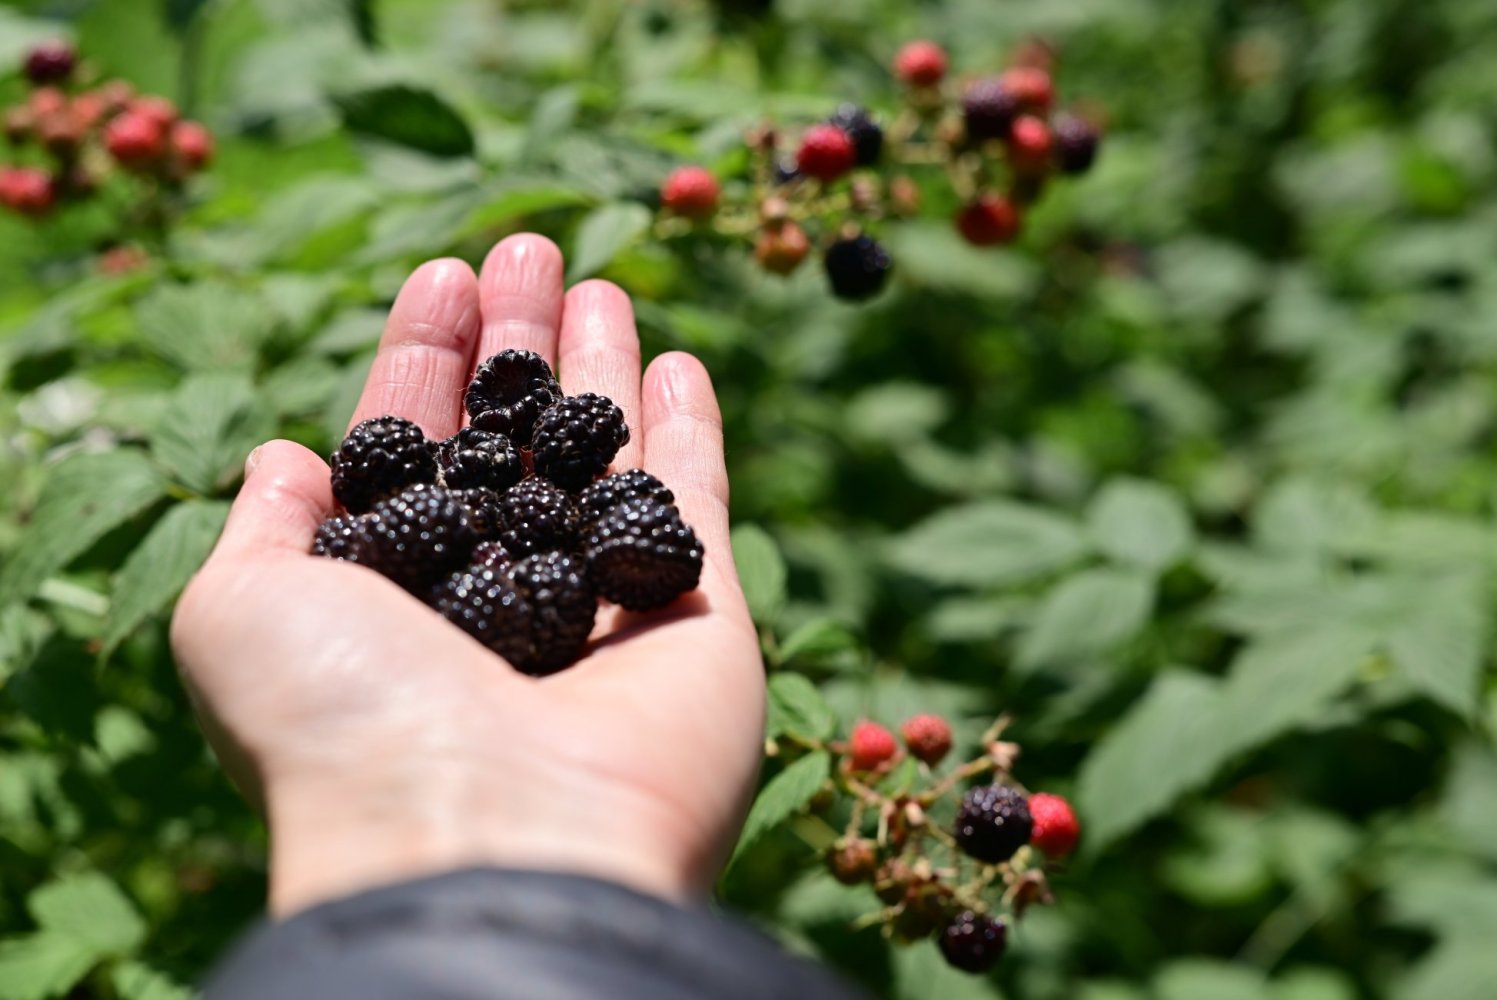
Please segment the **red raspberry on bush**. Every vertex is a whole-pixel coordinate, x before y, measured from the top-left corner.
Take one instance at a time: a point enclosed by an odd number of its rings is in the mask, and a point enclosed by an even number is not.
[[[1020,222],[1018,210],[1010,200],[999,196],[989,194],[983,196],[960,211],[956,218],[956,224],[960,233],[968,242],[978,246],[989,246],[1010,242],[1018,233]]]
[[[928,40],[916,40],[906,43],[896,54],[893,65],[895,76],[908,85],[916,87],[930,87],[939,84],[944,77],[948,67],[948,56],[940,45]]]
[[[62,41],[53,41],[37,45],[27,55],[24,66],[24,72],[29,81],[37,85],[42,85],[64,81],[71,76],[76,65],[76,52],[70,44]]]
[[[40,142],[48,151],[59,157],[67,158],[77,151],[83,140],[87,128],[68,108],[62,111],[48,116],[37,123],[35,131]]]
[[[850,742],[849,761],[853,771],[874,771],[891,761],[898,754],[898,747],[893,735],[887,728],[867,720],[857,723],[853,728]]]
[[[155,95],[145,95],[130,101],[129,110],[136,114],[156,123],[163,132],[177,122],[179,115],[176,105],[167,98]]]
[[[950,750],[952,745],[952,734],[949,724],[939,716],[931,714],[922,714],[909,718],[900,729],[910,754],[930,766],[938,764]]]
[[[190,171],[200,170],[210,162],[214,154],[215,146],[211,132],[203,125],[195,121],[183,120],[172,126],[170,134],[170,145],[180,164]]]
[[[104,98],[97,92],[91,91],[78,94],[72,99],[70,106],[70,112],[73,118],[85,129],[90,129],[99,123],[106,115],[106,106]]]
[[[1040,118],[1030,115],[1021,115],[1014,122],[1010,131],[1008,148],[1012,164],[1018,170],[1026,172],[1040,172],[1050,168],[1053,147],[1053,136],[1048,124]]]
[[[1049,73],[1043,69],[1031,66],[1019,66],[1006,71],[999,77],[1003,87],[1016,98],[1021,110],[1041,115],[1049,114],[1054,98],[1053,82]]]
[[[51,176],[41,169],[30,167],[0,167],[0,203],[20,214],[31,217],[40,217],[50,211],[55,202],[55,189]]]
[[[1066,856],[1074,850],[1080,834],[1079,822],[1072,807],[1067,800],[1060,796],[1047,793],[1037,793],[1029,797],[1029,808],[1033,821],[1032,844],[1048,856],[1054,858]]]
[[[62,91],[54,87],[40,87],[32,91],[27,102],[27,106],[34,120],[39,120],[45,117],[62,112],[67,107],[68,99]]]
[[[661,189],[662,205],[670,211],[685,218],[702,219],[712,215],[717,206],[720,195],[720,187],[715,177],[707,170],[699,166],[683,166],[673,171],[665,180]]]
[[[104,146],[117,162],[130,169],[148,168],[161,160],[166,150],[167,137],[164,127],[154,118],[132,108],[112,120],[104,130]]]
[[[767,225],[756,241],[754,255],[761,267],[774,274],[787,275],[796,270],[809,253],[810,243],[805,232],[795,221],[787,221]]]
[[[852,170],[856,162],[856,148],[850,136],[842,129],[830,124],[821,124],[813,127],[807,131],[797,152],[796,162],[800,172],[823,181],[833,181]]]

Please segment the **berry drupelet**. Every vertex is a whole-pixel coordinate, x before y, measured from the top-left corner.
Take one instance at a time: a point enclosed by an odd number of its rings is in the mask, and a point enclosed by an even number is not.
[[[606,470],[616,453],[630,438],[622,410],[607,397],[591,393],[584,393],[577,396],[563,398],[541,414],[535,426],[532,445],[535,471],[570,492],[579,492]]]
[[[590,527],[584,545],[589,575],[600,596],[630,610],[645,611],[662,607],[696,586],[702,566],[703,551],[692,528],[684,524],[675,506],[647,497],[640,497],[620,503]]]
[[[497,538],[507,551],[516,559],[538,552],[574,549],[578,541],[579,527],[577,510],[570,495],[548,480],[530,476],[498,498],[497,511],[499,526]]]
[[[349,512],[357,514],[369,511],[377,501],[412,485],[436,482],[437,462],[435,449],[416,424],[398,417],[384,416],[363,421],[354,427],[331,457],[331,485],[334,498]]]
[[[441,483],[451,489],[485,489],[502,492],[519,482],[525,476],[525,469],[519,452],[505,435],[468,427],[437,445],[437,457]]]
[[[529,446],[535,424],[541,413],[563,395],[549,365],[541,356],[530,351],[507,349],[491,357],[479,366],[465,396],[465,406],[473,426],[479,429],[504,434],[518,447]]]
[[[956,816],[953,833],[959,847],[969,856],[980,861],[994,864],[1006,861],[1031,840],[1033,823],[1025,796],[1016,790],[1003,785],[994,784],[972,788],[965,794]]]

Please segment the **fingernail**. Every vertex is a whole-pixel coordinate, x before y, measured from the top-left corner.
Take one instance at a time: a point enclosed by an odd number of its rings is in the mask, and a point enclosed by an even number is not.
[[[259,465],[262,458],[263,445],[257,447],[250,452],[245,461],[244,466],[244,475],[246,479],[251,476]]]

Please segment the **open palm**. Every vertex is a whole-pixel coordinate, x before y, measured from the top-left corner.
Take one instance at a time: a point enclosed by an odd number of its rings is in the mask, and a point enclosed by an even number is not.
[[[720,418],[710,380],[699,362],[684,353],[661,356],[641,376],[640,351],[628,298],[614,286],[594,280],[563,291],[561,254],[549,241],[526,234],[496,245],[478,277],[460,260],[432,261],[414,272],[396,301],[354,420],[390,413],[413,420],[432,438],[447,437],[462,424],[462,393],[477,363],[507,346],[534,350],[556,365],[566,393],[600,392],[620,404],[634,433],[613,468],[645,467],[670,487],[706,550],[700,588],[660,612],[640,616],[605,607],[585,656],[571,669],[541,680],[522,675],[399,587],[365,568],[307,555],[314,529],[333,509],[327,464],[304,447],[278,440],[257,450],[219,545],[180,601],[173,625],[173,647],[210,737],[238,782],[266,808],[272,836],[272,905],[282,912],[365,886],[458,865],[487,863],[588,872],[668,896],[685,897],[709,886],[736,834],[757,767],[762,729],[763,678],[756,639],[731,562]]]

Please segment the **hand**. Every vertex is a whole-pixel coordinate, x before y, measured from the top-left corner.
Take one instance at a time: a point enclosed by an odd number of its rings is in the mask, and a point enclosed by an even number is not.
[[[522,234],[502,241],[489,255],[478,277],[460,260],[429,261],[410,277],[394,305],[354,420],[392,413],[412,420],[438,440],[461,426],[463,391],[477,363],[507,346],[533,350],[557,363],[564,391],[605,393],[622,407],[633,433],[613,467],[645,467],[670,487],[706,550],[699,591],[647,617],[604,607],[587,654],[574,667],[539,681],[521,674],[396,585],[368,569],[307,554],[315,528],[333,509],[327,464],[315,454],[288,441],[272,441],[255,451],[221,540],[180,601],[171,632],[177,659],[210,739],[241,789],[265,809],[271,835],[271,908],[280,914],[369,886],[468,864],[491,864],[590,873],[675,899],[708,889],[736,836],[754,781],[762,746],[763,676],[758,646],[731,560],[720,416],[708,374],[689,354],[664,354],[642,375],[630,301],[612,284],[590,280],[563,294],[561,254],[544,238]]]

